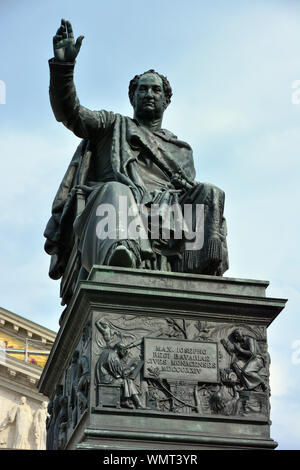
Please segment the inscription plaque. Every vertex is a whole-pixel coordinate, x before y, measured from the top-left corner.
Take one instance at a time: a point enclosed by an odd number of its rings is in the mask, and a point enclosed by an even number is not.
[[[153,338],[144,338],[144,345],[145,362],[144,367],[144,376],[147,378],[160,378],[178,381],[187,380],[191,382],[215,383],[219,382],[218,359],[218,346],[216,342],[210,342],[167,339]]]

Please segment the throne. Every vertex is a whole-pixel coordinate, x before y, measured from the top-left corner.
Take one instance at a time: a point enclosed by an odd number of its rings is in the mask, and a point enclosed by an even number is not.
[[[67,264],[61,279],[60,288],[61,305],[67,305],[71,298],[79,281],[86,279],[87,274],[85,270],[81,267],[79,247],[79,239],[73,230],[70,242],[71,251],[66,255],[67,259]],[[84,191],[80,189],[76,189],[70,209],[71,215],[74,221],[83,210],[86,203],[86,197]]]

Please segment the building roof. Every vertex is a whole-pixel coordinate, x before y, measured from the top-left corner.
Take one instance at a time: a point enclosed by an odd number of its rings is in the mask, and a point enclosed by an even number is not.
[[[47,360],[56,336],[56,333],[34,322],[1,307],[0,308],[0,374],[2,377],[7,375],[11,379],[17,376],[20,378],[22,376],[33,385],[37,383]]]
[[[49,341],[53,343],[57,333],[36,323],[1,307],[0,308],[0,328],[6,326],[12,326],[13,330],[17,332],[20,330],[26,333],[29,338],[35,337],[39,337],[44,342]]]

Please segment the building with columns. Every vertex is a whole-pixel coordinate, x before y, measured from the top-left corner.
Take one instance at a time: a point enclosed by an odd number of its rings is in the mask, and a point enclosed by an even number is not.
[[[48,398],[38,392],[37,385],[41,374],[55,339],[56,333],[46,328],[3,308],[0,308],[0,449],[20,449],[41,450],[45,449],[47,408]]]

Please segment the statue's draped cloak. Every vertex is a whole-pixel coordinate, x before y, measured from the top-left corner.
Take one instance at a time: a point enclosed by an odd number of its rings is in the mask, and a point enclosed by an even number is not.
[[[137,156],[140,151],[146,152],[166,174],[169,179],[177,172],[193,185],[195,174],[191,147],[186,143],[177,139],[174,135],[167,131],[163,130],[159,132],[153,133],[142,127],[134,120],[121,115],[100,111],[106,119],[110,118],[113,123],[112,127],[111,148],[110,160],[113,173],[113,179],[130,187],[137,201],[145,204],[152,199],[149,195],[141,177],[138,166]],[[47,239],[45,245],[45,250],[52,256],[49,275],[57,280],[63,273],[67,257],[71,249],[70,245],[74,219],[73,206],[73,199],[78,186],[89,186],[89,180],[94,180],[91,170],[94,166],[93,159],[98,157],[94,142],[87,140],[82,140],[75,153],[59,187],[52,206],[52,215],[46,227],[44,235]],[[96,186],[100,186],[105,182],[99,181]]]

